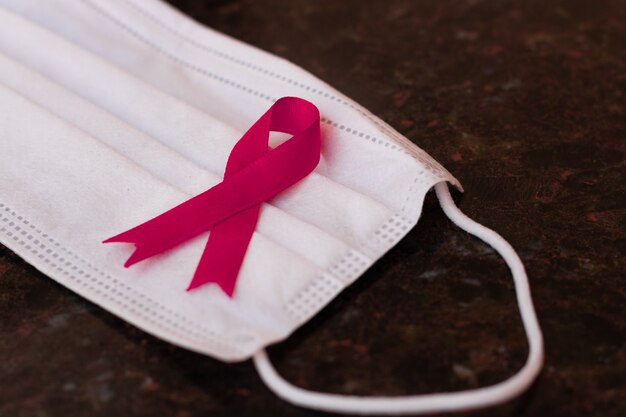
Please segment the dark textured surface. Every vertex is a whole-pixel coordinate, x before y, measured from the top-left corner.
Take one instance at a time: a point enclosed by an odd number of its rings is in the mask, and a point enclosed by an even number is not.
[[[624,157],[626,141],[626,2],[620,1],[366,1],[359,0],[179,1],[171,3],[208,25],[296,62],[366,106],[447,166],[466,187],[466,196],[458,196],[461,208],[472,217],[498,231],[517,248],[529,272],[538,313],[546,338],[547,364],[535,387],[517,401],[471,415],[482,416],[626,416],[626,336],[624,262],[626,219]],[[520,368],[527,351],[515,304],[511,280],[501,260],[489,248],[450,225],[430,195],[420,224],[370,271],[288,341],[271,349],[272,357],[285,377],[304,387],[347,394],[407,394],[472,388],[500,381]],[[0,250],[0,416],[84,416],[143,415],[150,416],[317,415],[281,402],[262,385],[250,362],[229,366],[156,340],[57,285],[5,249]]]

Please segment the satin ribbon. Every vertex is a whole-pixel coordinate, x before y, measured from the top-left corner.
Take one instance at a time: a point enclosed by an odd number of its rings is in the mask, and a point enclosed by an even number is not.
[[[102,243],[117,242],[135,243],[136,249],[125,263],[126,267],[166,251],[204,232],[211,230],[206,246],[187,291],[211,282],[218,284],[228,296],[232,297],[239,271],[257,222],[261,203],[270,199],[306,176],[317,166],[320,158],[320,116],[317,107],[308,101],[294,97],[285,97],[278,100],[252,126],[235,145],[229,156],[222,182],[158,216],[122,233],[107,239]],[[270,150],[268,144],[270,130],[293,135],[290,139]]]

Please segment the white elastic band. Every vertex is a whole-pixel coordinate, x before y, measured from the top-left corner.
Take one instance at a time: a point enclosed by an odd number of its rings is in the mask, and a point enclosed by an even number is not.
[[[505,402],[519,395],[529,387],[540,371],[543,363],[543,339],[533,306],[527,275],[520,259],[510,244],[495,232],[473,221],[459,210],[453,202],[446,183],[442,182],[434,186],[443,211],[458,227],[479,238],[490,245],[500,254],[511,270],[520,314],[529,344],[529,353],[526,363],[516,374],[504,381],[484,388],[448,393],[440,393],[412,396],[388,397],[373,397],[349,396],[308,391],[297,387],[284,380],[276,371],[264,350],[258,352],[253,356],[254,363],[262,379],[273,392],[284,400],[299,406],[331,412],[362,414],[411,414],[462,411],[485,407]]]

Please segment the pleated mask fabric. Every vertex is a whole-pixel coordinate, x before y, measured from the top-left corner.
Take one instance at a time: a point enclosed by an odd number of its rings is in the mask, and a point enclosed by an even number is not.
[[[228,361],[244,360],[265,345],[281,340],[318,311],[398,241],[417,222],[425,192],[439,181],[457,182],[440,165],[359,106],[293,64],[196,25],[169,10],[165,15],[176,19],[177,27],[158,20],[142,7],[167,8],[159,2],[57,0],[53,2],[1,0],[0,5],[0,82],[2,107],[1,194],[4,215],[14,224],[3,232],[3,242],[46,274],[128,321],[165,340]],[[127,269],[121,267],[133,248],[128,245],[101,245],[102,240],[160,213],[221,181],[227,157],[238,138],[279,96],[296,95],[314,102],[322,113],[322,159],[314,173],[262,206],[261,215],[238,279],[236,296],[229,300],[212,284],[188,293],[185,289],[202,250],[205,234],[169,252]]]
[[[0,241],[49,277],[134,325],[168,342],[229,362],[247,360],[268,345],[284,339],[313,316],[391,248],[417,223],[425,194],[437,184],[448,183],[461,189],[459,182],[435,160],[368,111],[312,75],[289,62],[197,24],[158,0],[0,0]],[[229,298],[213,284],[185,292],[207,238],[207,233],[127,269],[122,266],[134,249],[131,245],[103,245],[101,241],[157,215],[222,181],[228,156],[239,138],[277,99],[293,95],[313,102],[321,112],[322,147],[320,164],[309,176],[262,205],[259,218],[240,271],[234,296]],[[277,135],[271,139],[277,144],[285,138]]]

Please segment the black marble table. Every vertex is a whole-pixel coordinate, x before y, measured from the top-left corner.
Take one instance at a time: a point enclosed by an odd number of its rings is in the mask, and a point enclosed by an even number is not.
[[[470,416],[626,416],[625,230],[626,218],[624,154],[626,145],[626,2],[615,0],[498,1],[462,0],[306,0],[171,0],[174,5],[205,24],[295,62],[359,101],[444,164],[465,185],[466,195],[455,194],[461,208],[472,217],[498,231],[516,247],[529,272],[537,310],[546,338],[546,366],[536,385],[521,398]],[[487,246],[455,228],[442,214],[433,195],[428,196],[420,224],[357,282],[287,341],[269,350],[282,375],[305,388],[348,394],[402,395],[473,388],[497,382],[517,371],[528,350],[515,304],[511,279],[501,259]],[[228,365],[161,342],[64,289],[5,249],[0,247],[0,416],[296,416],[319,415],[284,403],[265,388],[250,362]]]

